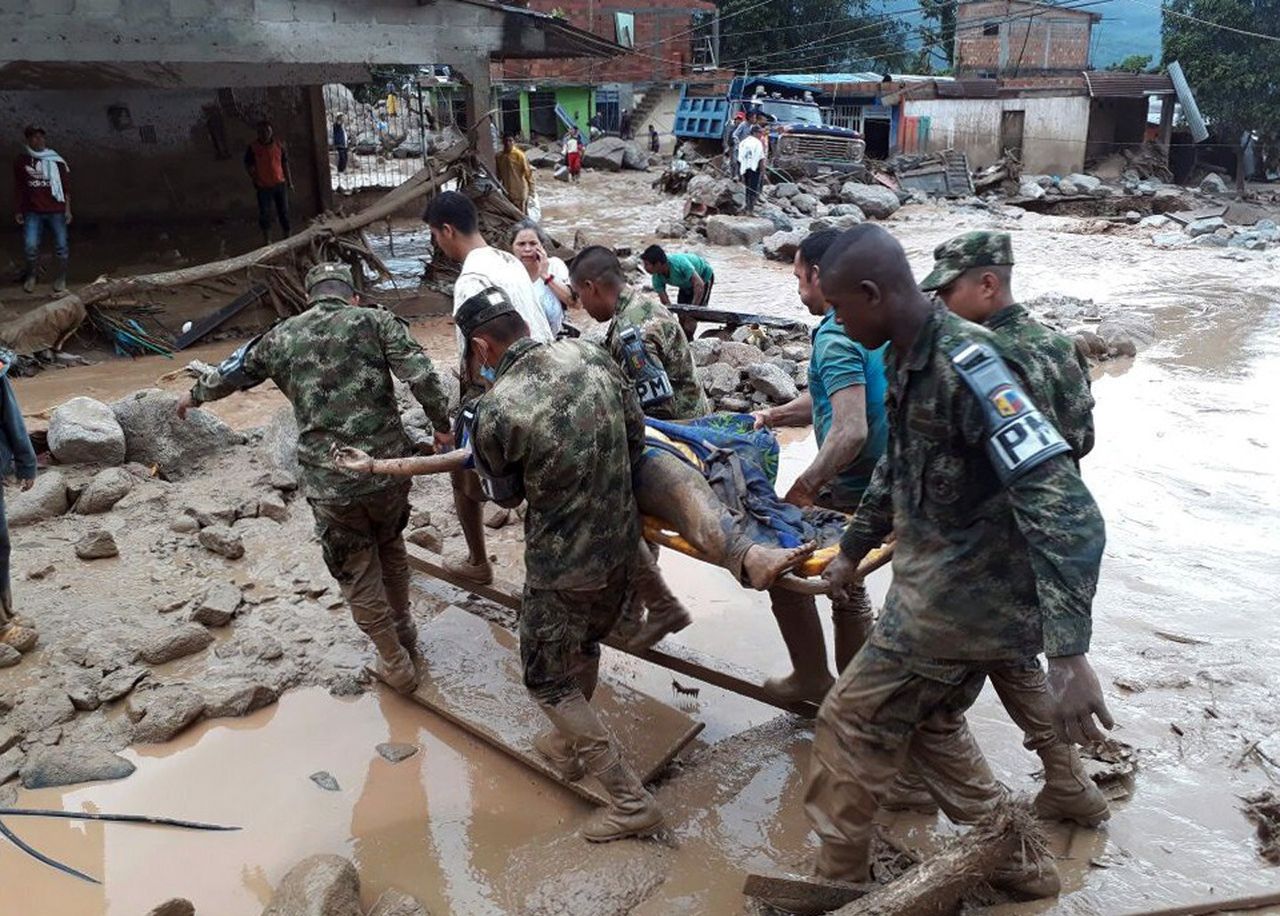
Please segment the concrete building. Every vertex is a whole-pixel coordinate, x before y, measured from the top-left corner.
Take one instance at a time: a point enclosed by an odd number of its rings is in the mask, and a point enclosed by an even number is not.
[[[36,122],[47,128],[50,144],[69,161],[78,235],[83,238],[95,227],[105,238],[114,224],[135,231],[141,224],[210,223],[221,219],[244,228],[237,238],[257,240],[256,202],[241,160],[258,119],[270,119],[288,146],[295,184],[293,207],[297,225],[331,205],[328,146],[321,84],[369,82],[371,65],[448,63],[467,91],[467,123],[476,126],[489,114],[491,100],[490,66],[493,61],[550,57],[603,58],[621,49],[548,14],[481,0],[62,0],[32,4],[26,0],[0,0],[0,31],[8,37],[0,54],[0,133],[14,155],[21,150],[23,125]],[[480,159],[492,161],[491,131],[472,132]],[[2,182],[0,206],[12,211],[12,183]]]
[[[1093,25],[1103,18],[1097,13],[1029,0],[963,0],[957,4],[954,52],[954,67],[957,75],[981,77],[1079,72],[1089,69]]]

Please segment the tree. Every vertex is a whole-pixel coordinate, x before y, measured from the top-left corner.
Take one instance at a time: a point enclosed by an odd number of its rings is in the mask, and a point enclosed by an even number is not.
[[[1152,56],[1134,54],[1110,65],[1106,69],[1110,71],[1119,71],[1137,74],[1151,72]]]
[[[761,5],[751,0],[715,0],[722,19],[720,31],[720,62],[727,69],[754,73],[787,72],[817,72],[842,69],[900,69],[909,58],[905,45],[909,30],[897,17],[887,16],[868,0],[772,0]]]
[[[1271,0],[1173,0],[1166,7],[1162,28],[1163,57],[1166,65],[1176,60],[1180,63],[1195,91],[1197,104],[1221,141],[1235,146],[1237,161],[1236,186],[1242,189],[1245,181],[1243,139],[1247,131],[1259,135],[1263,150],[1274,150],[1280,135],[1280,41],[1229,31],[1219,26],[1280,37],[1280,1]]]
[[[934,71],[930,61],[939,56],[945,59],[948,68],[954,65],[956,21],[956,0],[920,0],[919,4],[922,22],[918,29],[922,46],[919,59],[920,69],[926,72]]]

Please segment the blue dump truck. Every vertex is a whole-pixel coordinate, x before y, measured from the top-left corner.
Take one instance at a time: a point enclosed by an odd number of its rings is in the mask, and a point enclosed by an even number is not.
[[[855,173],[864,171],[865,142],[857,131],[825,125],[819,102],[809,90],[791,83],[762,77],[735,77],[724,96],[691,95],[687,84],[682,92],[675,118],[675,136],[681,140],[719,142],[727,151],[737,112],[763,112],[768,119],[770,130],[769,170],[793,175],[814,174],[824,171]]]

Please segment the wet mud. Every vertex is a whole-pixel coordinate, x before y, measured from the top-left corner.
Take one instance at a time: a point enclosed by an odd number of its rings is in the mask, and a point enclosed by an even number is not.
[[[242,825],[234,835],[177,834],[152,828],[36,822],[10,824],[37,847],[105,880],[101,889],[79,884],[0,846],[0,912],[10,912],[14,887],[54,916],[140,913],[171,896],[189,897],[201,913],[257,914],[286,870],[307,854],[333,851],[356,861],[366,906],[390,885],[409,891],[438,913],[751,913],[739,890],[746,870],[806,867],[812,841],[801,804],[810,733],[807,724],[704,684],[695,697],[675,691],[670,673],[614,652],[605,655],[604,675],[682,708],[707,727],[656,789],[671,823],[660,839],[589,848],[572,835],[590,806],[423,709],[377,688],[354,698],[335,698],[325,688],[360,668],[366,652],[342,610],[285,594],[274,614],[292,673],[279,703],[243,718],[202,722],[172,741],[124,751],[139,770],[121,782],[19,792],[19,805],[159,814]],[[1138,233],[1089,234],[1078,220],[1028,214],[1018,217],[928,206],[906,208],[889,221],[922,276],[936,244],[965,229],[999,226],[1013,232],[1017,295],[1064,294],[1152,317],[1158,339],[1135,359],[1106,362],[1095,380],[1097,445],[1082,469],[1108,520],[1108,543],[1094,615],[1093,659],[1118,724],[1113,736],[1135,748],[1132,792],[1100,831],[1054,827],[1048,837],[1064,879],[1060,900],[998,906],[997,913],[1108,914],[1271,890],[1280,876],[1259,853],[1257,829],[1240,800],[1271,788],[1280,766],[1280,620],[1275,613],[1280,550],[1280,281],[1273,255],[1237,261],[1210,250],[1157,251]],[[73,521],[16,533],[17,574],[53,561],[54,581],[17,579],[17,591],[56,633],[80,615],[84,625],[126,632],[153,611],[151,600],[190,573],[148,556],[143,532],[118,534],[126,558],[81,574],[64,556]],[[726,574],[664,550],[660,563],[696,618],[677,640],[772,675],[784,669],[786,657],[764,596],[739,589]],[[678,204],[649,190],[644,176],[588,174],[577,188],[542,182],[548,227],[571,238],[575,229],[639,249]],[[663,243],[704,253],[717,267],[717,306],[803,317],[789,268],[744,249]],[[140,360],[17,380],[18,394],[30,414],[92,386],[103,400],[150,383],[174,363]],[[971,713],[971,724],[998,777],[1020,793],[1037,791],[1039,764],[988,690]],[[249,553],[251,577],[287,584],[286,568],[326,581],[301,516],[284,533],[262,534]],[[896,841],[923,854],[959,831],[941,818],[886,814],[882,821]],[[416,610],[424,618],[453,602],[509,623],[510,614],[418,576]],[[283,401],[266,388],[214,408],[237,427],[261,424]],[[460,543],[442,482],[417,486],[414,505],[429,509],[451,548]],[[780,485],[786,487],[815,451],[810,431],[786,431]],[[508,578],[518,578],[519,535],[514,524],[489,535]],[[0,673],[4,693],[45,685],[36,657]],[[451,328],[441,322],[416,328],[434,355],[450,366]],[[168,676],[217,681],[228,668],[187,659],[169,664]],[[417,744],[422,752],[396,765],[379,757],[376,744],[389,741]],[[321,768],[334,774],[341,791],[322,792],[306,777]],[[319,637],[300,642],[287,632],[295,616]],[[886,569],[870,582],[877,604],[889,582]]]

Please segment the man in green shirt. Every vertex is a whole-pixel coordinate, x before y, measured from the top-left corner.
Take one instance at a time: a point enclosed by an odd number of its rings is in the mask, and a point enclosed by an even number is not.
[[[715,278],[714,271],[709,263],[698,255],[689,253],[675,253],[668,255],[662,247],[655,244],[648,247],[641,255],[643,268],[652,278],[652,285],[663,305],[669,307],[671,303],[667,290],[669,286],[677,289],[677,304],[704,307],[708,305]],[[697,322],[694,318],[680,317],[680,324],[687,338],[693,338]]]

